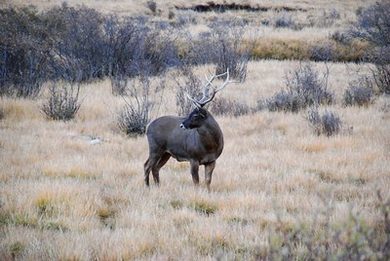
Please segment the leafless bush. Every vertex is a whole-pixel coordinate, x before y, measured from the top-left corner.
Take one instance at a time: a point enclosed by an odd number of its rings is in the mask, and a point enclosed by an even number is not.
[[[247,64],[249,60],[249,55],[250,51],[248,46],[244,46],[243,36],[245,27],[244,23],[224,21],[217,21],[211,24],[210,23],[211,32],[202,33],[195,39],[188,34],[186,36],[186,42],[188,45],[188,50],[185,55],[183,63],[189,65],[197,65],[209,63],[213,63],[216,64],[216,74],[225,73],[229,67],[230,78],[245,82],[247,70]]]
[[[331,61],[336,58],[335,55],[335,47],[330,43],[319,43],[310,48],[310,53],[311,59],[315,61]]]
[[[345,91],[344,96],[344,104],[347,106],[357,105],[360,106],[365,106],[369,105],[372,101],[373,95],[373,87],[371,81],[366,77],[362,77],[357,80],[349,83],[349,88]]]
[[[390,94],[390,64],[377,64],[372,70],[372,74],[375,82],[380,94]]]
[[[368,57],[369,60],[375,64],[375,68],[372,70],[372,74],[380,93],[385,93],[390,94],[390,21],[389,17],[390,9],[390,2],[384,0],[375,3],[362,10],[358,13],[358,21],[356,27],[353,31],[354,37],[364,39],[375,45]]]
[[[51,41],[46,39],[46,27],[44,22],[40,17],[38,12],[33,6],[20,9],[0,9],[0,95],[7,95],[19,97],[34,97],[39,93],[42,83],[47,76],[47,68],[48,62],[51,56],[47,49],[50,45]]]
[[[236,79],[242,82],[245,81],[247,72],[247,66],[249,59],[249,52],[248,47],[243,47],[243,38],[245,26],[243,23],[235,22],[228,24],[221,22],[213,25],[212,33],[215,40],[214,45],[217,60],[216,63],[216,74],[220,74],[225,72],[229,69],[231,79]],[[227,31],[226,27],[231,28]]]
[[[291,15],[286,12],[281,12],[276,16],[274,24],[276,28],[282,27],[283,28],[293,28],[296,26]]]
[[[156,86],[152,86],[150,76],[146,74],[142,74],[138,78],[127,81],[126,89],[126,96],[122,95],[125,102],[125,105],[118,115],[117,124],[120,130],[130,136],[137,135],[142,135],[145,133],[147,125],[150,121],[153,112],[159,109],[162,101],[162,93],[165,87],[165,80],[162,78]]]
[[[216,115],[228,115],[232,116],[237,117],[248,114],[251,110],[249,106],[246,104],[220,97],[221,98],[216,98],[211,104],[210,111]]]
[[[146,2],[146,6],[151,10],[153,14],[155,14],[157,10],[157,3],[154,1],[151,0]]]
[[[282,90],[270,98],[266,100],[265,104],[269,111],[283,111],[298,112],[298,111],[306,106],[304,97],[296,92],[292,91],[288,91]]]
[[[151,74],[160,74],[169,67],[179,64],[178,52],[173,40],[169,24],[149,22],[143,17],[117,17],[113,15],[104,15],[91,8],[83,7],[71,7],[64,3],[63,5],[46,11],[39,12],[32,7],[19,9],[12,8],[0,10],[0,95],[11,95],[27,97],[35,96],[39,93],[42,83],[49,80],[63,80],[74,83],[107,77],[133,77],[137,76],[139,71],[146,67]]]
[[[202,90],[202,82],[193,72],[191,67],[187,66],[183,66],[180,70],[175,76],[176,85],[177,85],[176,99],[176,103],[178,115],[187,115],[191,112],[192,108],[192,103],[186,96],[187,94],[198,99],[201,98]]]
[[[326,111],[321,115],[318,110],[317,108],[313,108],[308,111],[307,120],[309,121],[310,125],[314,131],[317,135],[325,135],[329,137],[330,136],[338,134],[341,128],[342,123],[341,120],[337,114],[333,112]]]
[[[73,119],[78,111],[80,107],[79,96],[79,92],[80,86],[75,87],[74,85],[63,84],[54,84],[50,85],[49,90],[49,96],[46,102],[42,105],[41,110],[46,116],[48,119],[57,120],[67,121]]]
[[[358,20],[357,27],[355,33],[359,38],[363,38],[373,43],[378,46],[390,46],[390,21],[388,18],[390,11],[390,1],[382,0],[371,5],[365,9],[364,8],[358,16]]]
[[[311,105],[330,104],[333,102],[333,94],[328,89],[328,80],[329,72],[328,70],[323,74],[321,79],[319,74],[310,64],[301,65],[298,69],[286,75],[285,79],[286,89],[279,92],[265,102],[267,107],[270,111],[287,111],[296,112]]]

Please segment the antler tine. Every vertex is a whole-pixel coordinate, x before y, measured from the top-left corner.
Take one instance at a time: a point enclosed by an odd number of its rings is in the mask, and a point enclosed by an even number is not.
[[[230,81],[229,79],[230,75],[229,73],[229,69],[226,69],[228,70],[224,73],[218,75],[214,75],[212,78],[213,79],[216,77],[220,77],[227,74],[225,82],[218,88],[212,90],[212,93],[209,98],[205,99],[205,94],[204,96],[199,103],[202,107],[203,106],[214,99],[216,93],[218,92],[227,86],[227,84],[232,83],[236,83],[236,81]],[[210,86],[211,85],[211,81],[209,81]]]
[[[193,102],[192,103],[198,108],[201,108],[202,107],[201,103],[197,101],[193,98],[186,92],[186,95],[189,100]]]

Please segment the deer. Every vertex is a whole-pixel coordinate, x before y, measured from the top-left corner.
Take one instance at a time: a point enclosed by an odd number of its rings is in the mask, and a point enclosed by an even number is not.
[[[213,172],[216,165],[216,161],[223,151],[224,143],[223,133],[217,122],[211,114],[204,106],[212,101],[217,93],[226,87],[229,83],[236,83],[229,79],[229,69],[226,72],[218,75],[214,74],[210,77],[206,77],[206,83],[203,87],[203,96],[199,101],[186,93],[187,98],[191,101],[194,107],[193,111],[186,117],[174,116],[163,116],[156,119],[149,124],[146,131],[146,134],[149,147],[149,156],[144,165],[144,177],[145,185],[149,188],[149,176],[151,171],[155,183],[158,187],[160,183],[159,173],[160,169],[166,164],[171,157],[175,158],[178,162],[187,161],[190,163],[190,170],[194,185],[199,185],[199,167],[204,164],[205,170],[205,183],[209,192]],[[213,80],[224,76],[226,77],[224,82],[216,89],[213,85]]]

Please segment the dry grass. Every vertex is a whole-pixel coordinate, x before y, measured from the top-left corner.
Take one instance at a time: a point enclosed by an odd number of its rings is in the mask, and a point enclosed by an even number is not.
[[[263,111],[240,117],[217,117],[225,136],[225,149],[217,164],[210,194],[203,188],[194,188],[187,164],[170,161],[161,171],[161,188],[143,186],[143,163],[147,157],[147,143],[145,137],[127,138],[116,129],[115,116],[123,102],[120,98],[112,96],[109,81],[82,86],[81,95],[83,102],[76,119],[67,123],[47,121],[38,109],[43,97],[35,101],[3,98],[0,103],[5,115],[0,122],[0,192],[1,206],[0,219],[2,238],[0,242],[0,260],[13,257],[30,260],[61,259],[99,259],[103,260],[134,259],[212,259],[220,257],[228,259],[238,258],[249,259],[266,255],[277,241],[268,239],[271,231],[291,231],[298,221],[310,226],[319,214],[324,212],[330,203],[334,208],[327,214],[333,226],[343,226],[348,220],[350,211],[359,212],[369,227],[378,227],[381,218],[376,191],[381,189],[384,199],[389,198],[390,174],[390,136],[389,111],[383,110],[390,98],[382,97],[367,108],[341,107],[341,97],[352,76],[350,72],[363,66],[348,64],[332,64],[330,68],[330,88],[335,92],[338,102],[331,108],[340,114],[347,128],[342,134],[330,138],[314,136],[305,120],[304,114],[274,113]],[[295,62],[261,61],[249,63],[247,81],[243,84],[231,85],[220,94],[254,106],[257,100],[271,95],[283,87],[282,75],[299,64]],[[159,115],[175,113],[174,103],[168,101],[173,95],[174,82],[170,82]],[[90,143],[92,137],[99,137],[103,142],[94,145]],[[210,67],[202,67],[195,70],[202,76]],[[322,222],[316,225],[319,232],[327,230]],[[315,64],[320,69],[324,64]]]

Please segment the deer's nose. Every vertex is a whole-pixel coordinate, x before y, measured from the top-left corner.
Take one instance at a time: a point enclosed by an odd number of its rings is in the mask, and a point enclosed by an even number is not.
[[[183,123],[181,123],[180,126],[180,128],[185,129],[185,127]]]

